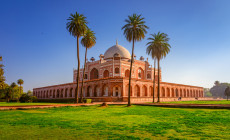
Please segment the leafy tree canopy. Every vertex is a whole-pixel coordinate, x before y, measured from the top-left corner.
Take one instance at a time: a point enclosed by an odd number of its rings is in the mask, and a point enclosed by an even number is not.
[[[230,83],[220,83],[219,81],[215,81],[214,84],[214,85],[210,90],[210,91],[213,96],[213,97],[217,97],[226,98],[225,94],[225,90],[229,85],[230,87]]]

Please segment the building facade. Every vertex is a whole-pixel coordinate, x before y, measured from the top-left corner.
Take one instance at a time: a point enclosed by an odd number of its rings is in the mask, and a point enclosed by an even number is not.
[[[131,56],[128,50],[121,46],[117,44],[108,49],[104,54],[99,56],[99,60],[96,60],[92,57],[86,64],[83,92],[83,97],[92,99],[94,101],[127,101],[128,95],[128,86],[129,82],[130,66]],[[149,64],[148,60],[141,56],[138,61],[134,55],[134,59],[132,71],[131,94],[131,101],[138,102],[145,102],[153,100],[153,90],[154,68]],[[201,87],[164,82],[162,82],[161,73],[160,71],[160,97],[161,101],[174,101],[179,99],[182,100],[196,100],[204,97],[203,87]],[[50,86],[37,88],[33,88],[33,95],[41,99],[57,99],[74,98],[76,90],[76,84],[77,70],[74,70],[73,82],[64,84]],[[157,83],[158,77],[158,69],[155,69],[156,74],[155,75],[156,84],[155,89],[155,97],[157,97],[157,93],[158,87]],[[81,82],[83,75],[83,69],[80,69],[80,79],[79,98],[80,96]]]

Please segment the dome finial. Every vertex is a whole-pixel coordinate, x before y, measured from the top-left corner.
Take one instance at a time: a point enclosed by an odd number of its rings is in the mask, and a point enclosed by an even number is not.
[[[116,45],[118,45],[118,40],[116,38]]]

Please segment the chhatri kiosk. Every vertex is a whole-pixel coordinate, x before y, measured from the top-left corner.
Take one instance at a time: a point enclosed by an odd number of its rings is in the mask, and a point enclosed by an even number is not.
[[[94,101],[103,101],[107,102],[114,101],[127,101],[128,95],[128,88],[131,56],[128,50],[116,42],[116,45],[108,48],[104,54],[99,56],[100,60],[96,60],[92,57],[86,64],[84,84],[83,91],[83,97],[92,99]],[[138,61],[134,55],[134,60],[132,72],[131,93],[131,102],[152,102],[154,68],[149,64],[148,60],[141,56]],[[181,100],[195,100],[199,98],[204,97],[203,87],[201,87],[164,82],[161,81],[161,74],[160,76],[160,95],[161,101],[174,101],[179,99],[177,98],[181,98]],[[74,98],[76,90],[76,82],[77,70],[74,70],[73,79],[73,83],[68,83],[43,87],[35,88],[33,90],[33,95],[41,99],[61,99]],[[80,69],[80,82],[79,94],[80,96],[81,82],[83,73],[83,69]],[[155,79],[157,84],[158,74],[158,69],[156,69],[156,75]],[[155,89],[155,93],[157,93],[158,86],[156,83]],[[157,97],[157,94],[154,95]]]

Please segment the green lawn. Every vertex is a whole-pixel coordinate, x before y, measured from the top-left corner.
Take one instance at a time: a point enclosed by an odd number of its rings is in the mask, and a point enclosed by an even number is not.
[[[225,100],[221,100],[219,101],[179,101],[165,102],[160,102],[162,103],[166,103],[181,104],[230,104],[230,99],[229,101]]]
[[[0,102],[0,106],[18,106],[31,105],[46,105],[59,104],[64,104],[62,103],[21,103],[17,102],[19,103],[15,102],[8,102],[10,103],[4,102]]]
[[[167,108],[148,106],[137,106],[127,107],[124,105],[110,105],[109,107],[105,108],[97,106],[73,107],[50,108],[44,109],[16,110],[0,111],[0,139],[84,139],[146,139],[144,140],[151,139],[230,139],[230,110],[222,109],[189,109]]]

